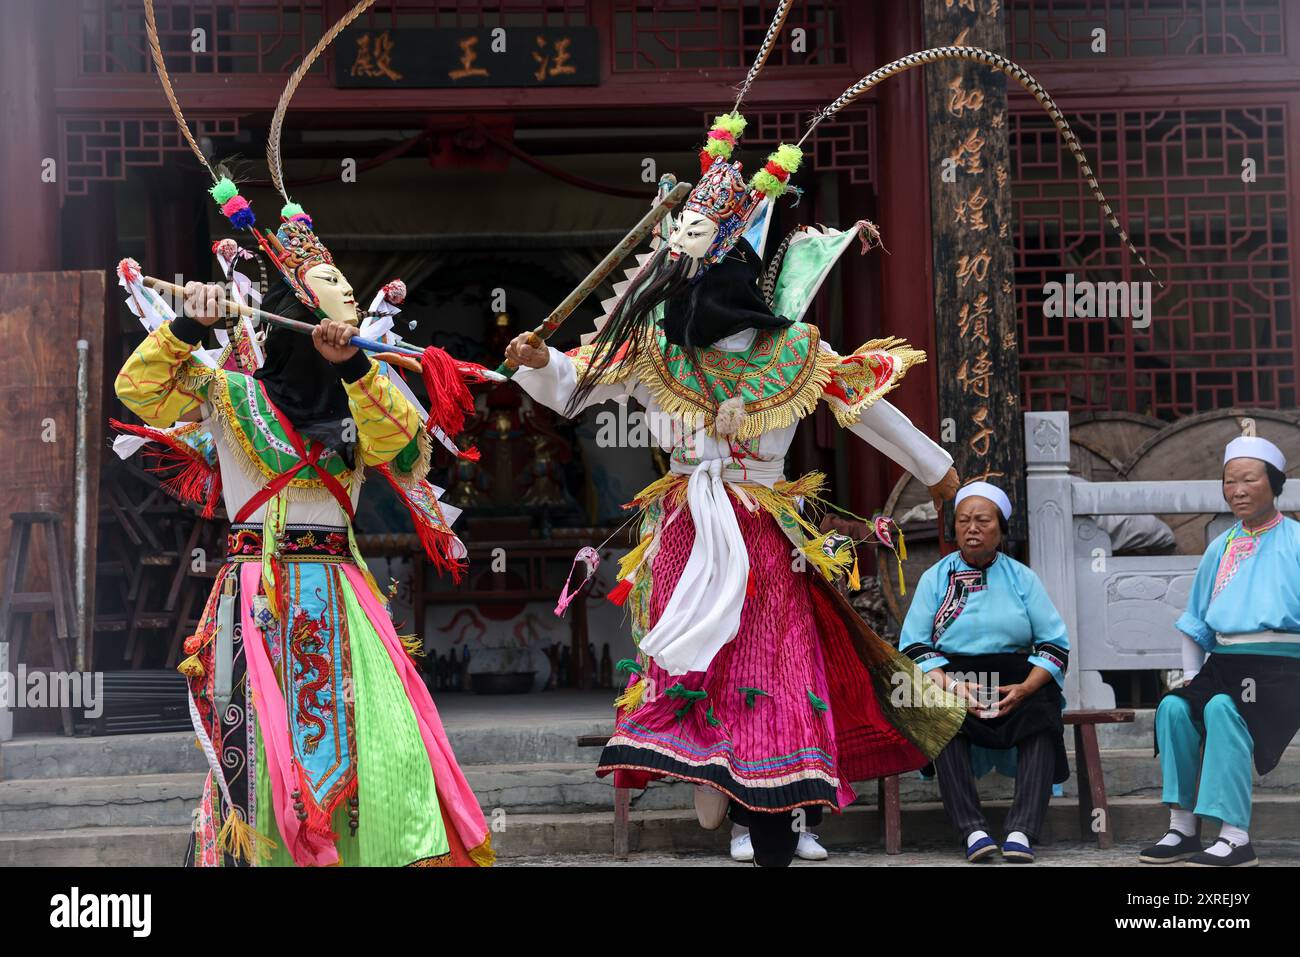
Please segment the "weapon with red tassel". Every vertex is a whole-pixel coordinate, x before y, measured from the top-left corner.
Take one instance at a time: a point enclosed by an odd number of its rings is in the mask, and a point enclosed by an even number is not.
[[[495,373],[476,363],[456,359],[434,345],[421,350],[354,336],[349,341],[352,345],[374,354],[375,358],[422,375],[429,399],[429,431],[440,430],[443,435],[437,436],[451,449],[455,447],[447,437],[458,435],[463,430],[465,414],[473,412],[474,402],[467,384],[499,378]],[[308,335],[316,328],[314,324],[270,313],[252,306],[224,299],[216,305],[223,315],[245,316]],[[140,277],[144,287],[184,300],[184,288],[153,277]]]

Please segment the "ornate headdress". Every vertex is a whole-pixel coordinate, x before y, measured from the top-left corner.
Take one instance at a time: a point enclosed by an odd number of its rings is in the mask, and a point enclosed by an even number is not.
[[[726,256],[743,235],[750,218],[766,198],[776,198],[790,190],[788,179],[799,167],[802,154],[797,146],[782,144],[769,156],[766,165],[746,183],[740,162],[729,161],[735,145],[745,126],[745,120],[737,111],[716,117],[705,147],[700,151],[701,177],[684,205],[684,209],[701,214],[717,224],[718,230],[701,266],[700,273]]]
[[[763,68],[789,11],[790,0],[781,1],[730,112],[716,117],[700,152],[701,178],[683,206],[687,210],[701,214],[717,224],[718,230],[697,274],[696,279],[712,265],[722,260],[743,236],[748,222],[765,198],[775,198],[787,192],[789,176],[798,169],[802,155],[797,146],[782,144],[769,156],[765,166],[746,182],[740,162],[731,162],[730,158],[747,123],[738,110],[749,88]]]

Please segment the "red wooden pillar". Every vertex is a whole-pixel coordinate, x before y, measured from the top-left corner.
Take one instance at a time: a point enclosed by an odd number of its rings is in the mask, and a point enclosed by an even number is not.
[[[918,69],[890,79],[880,86],[874,139],[876,190],[879,199],[877,223],[889,253],[874,253],[882,256],[879,324],[868,335],[901,336],[933,358],[935,350],[933,313],[926,106],[923,75]],[[908,3],[876,4],[876,65],[923,48],[920,5]],[[880,476],[880,456],[862,442],[852,441],[848,446],[851,473],[854,477],[851,507],[861,515],[883,506],[886,495],[901,473],[897,466],[886,464],[886,475]],[[913,370],[889,399],[922,430],[937,440],[938,421],[936,369],[933,360]],[[851,285],[846,285],[845,343],[855,347],[865,309]],[[877,475],[875,487],[855,476]]]
[[[67,172],[59,162],[59,134],[54,102],[54,72],[50,38],[55,36],[55,5],[40,0],[10,0],[4,4],[0,43],[0,128],[0,193],[4,211],[4,228],[0,230],[0,272],[50,271],[59,268],[59,229],[60,183]],[[55,181],[42,182],[43,162],[54,159]]]

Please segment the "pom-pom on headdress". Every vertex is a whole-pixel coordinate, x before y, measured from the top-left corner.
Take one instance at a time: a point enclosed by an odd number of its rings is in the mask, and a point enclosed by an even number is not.
[[[744,129],[745,121],[737,112],[716,117],[707,145],[701,151],[702,176],[685,203],[683,208],[703,215],[717,224],[718,230],[697,274],[701,276],[707,267],[722,260],[742,237],[749,220],[764,199],[780,197],[790,189],[789,178],[799,167],[803,153],[797,146],[782,144],[769,156],[765,165],[746,184],[741,163],[729,161],[738,135]],[[728,134],[726,138],[719,136],[720,132]]]
[[[739,110],[745,95],[763,68],[781,30],[791,5],[791,0],[781,0],[730,112],[716,116],[700,151],[701,178],[684,205],[685,209],[705,216],[718,225],[718,231],[696,274],[696,280],[713,264],[724,258],[744,234],[747,223],[765,198],[777,198],[789,189],[788,177],[798,169],[802,154],[797,146],[783,144],[769,156],[766,165],[746,184],[741,164],[731,162],[732,154],[747,124]]]

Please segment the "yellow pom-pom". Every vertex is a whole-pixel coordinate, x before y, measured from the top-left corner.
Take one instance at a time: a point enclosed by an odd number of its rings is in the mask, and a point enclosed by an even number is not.
[[[791,144],[781,144],[776,151],[769,156],[768,161],[776,164],[789,173],[793,173],[797,171],[800,165],[802,157],[802,152],[799,147]]]
[[[746,121],[742,115],[736,112],[716,116],[713,123],[713,128],[723,130],[729,133],[734,137],[739,138],[742,134],[746,126]]]

